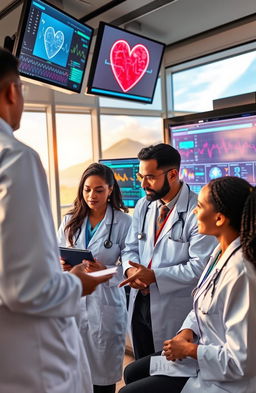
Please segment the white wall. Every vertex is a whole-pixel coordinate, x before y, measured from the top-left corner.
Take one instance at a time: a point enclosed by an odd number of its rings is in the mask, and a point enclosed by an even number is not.
[[[255,40],[256,21],[249,17],[243,23],[239,22],[235,22],[226,26],[221,27],[187,40],[171,45],[166,48],[164,60],[164,66],[167,67],[185,62],[189,60],[197,58],[232,47],[244,44]]]

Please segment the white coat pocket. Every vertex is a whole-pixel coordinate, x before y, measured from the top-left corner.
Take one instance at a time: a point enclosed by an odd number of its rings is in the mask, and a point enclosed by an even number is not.
[[[110,342],[111,343],[115,343],[118,341],[122,342],[125,338],[126,324],[126,309],[122,306],[103,305],[101,313],[99,335],[99,343],[102,349],[107,346],[111,346]]]
[[[115,265],[115,264],[119,257],[121,253],[121,250],[119,244],[115,244],[113,243],[111,248],[108,249],[101,245],[97,251],[97,259],[102,263],[105,265]]]

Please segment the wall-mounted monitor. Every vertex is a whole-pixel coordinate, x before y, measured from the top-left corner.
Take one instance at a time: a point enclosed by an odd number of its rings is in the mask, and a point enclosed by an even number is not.
[[[81,89],[90,46],[93,32],[92,28],[79,22],[79,21],[43,0],[25,0],[21,16],[17,37],[15,44],[14,53],[19,59],[19,70],[21,75],[27,78],[79,93]]]
[[[138,101],[142,103],[152,103],[157,80],[162,59],[165,46],[164,44],[142,36],[135,34],[105,23],[101,22],[99,27],[88,83],[88,93],[106,96],[112,98],[117,98]]]
[[[124,158],[120,159],[105,159],[99,160],[100,163],[107,166],[111,168],[118,183],[120,188],[124,204],[130,208],[134,208],[137,202],[141,197],[145,196],[145,193],[141,186],[140,182],[137,178],[137,174],[139,171],[139,162],[138,158]]]
[[[165,120],[165,126],[169,131],[171,144],[181,153],[181,167],[180,174],[182,179],[189,184],[191,189],[198,193],[202,187],[212,179],[224,176],[237,176],[245,179],[252,184],[256,186],[256,106],[253,104],[243,106],[235,107],[189,115],[176,117]]]

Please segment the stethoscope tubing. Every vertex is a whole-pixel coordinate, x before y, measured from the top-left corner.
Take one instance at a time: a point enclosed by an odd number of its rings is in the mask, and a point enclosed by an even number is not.
[[[150,201],[147,206],[144,214],[143,221],[141,229],[137,236],[138,240],[144,240],[146,239],[146,235],[144,232],[146,219],[149,209],[149,207],[152,202],[153,201]],[[173,225],[171,229],[173,230],[173,229],[181,220],[182,224],[182,229],[180,239],[182,238],[183,231],[185,223],[183,216],[183,213],[188,213],[189,199],[188,197],[187,208],[186,206],[186,211],[181,213],[182,212],[178,213],[178,219]],[[190,194],[190,189],[189,185],[187,185],[189,192]],[[179,240],[174,240],[177,241],[181,241]]]
[[[114,210],[113,206],[111,206],[112,214],[110,228],[108,237],[104,242],[104,246],[106,249],[110,249],[111,248],[113,244],[111,240],[112,230],[113,230],[114,216]],[[77,242],[80,236],[81,232],[81,228],[79,228],[79,232],[75,239],[75,244],[77,244]]]

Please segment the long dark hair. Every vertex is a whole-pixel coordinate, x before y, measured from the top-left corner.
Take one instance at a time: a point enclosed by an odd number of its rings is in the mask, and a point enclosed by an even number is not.
[[[210,190],[210,200],[214,207],[215,211],[222,213],[230,219],[230,226],[236,230],[240,235],[243,253],[246,259],[253,263],[256,268],[256,189],[249,184],[246,180],[232,176],[228,176],[215,179],[209,182],[208,186]]]
[[[105,181],[108,186],[113,187],[113,191],[109,197],[109,202],[112,207],[117,210],[123,210],[124,212],[128,212],[128,210],[123,203],[121,194],[120,189],[112,171],[109,167],[98,163],[92,163],[83,173],[79,184],[77,196],[73,203],[73,207],[67,214],[71,215],[71,217],[67,224],[65,228],[65,232],[68,233],[68,239],[71,246],[74,246],[73,238],[77,231],[81,230],[82,225],[86,216],[87,216],[89,212],[89,208],[84,199],[83,194],[84,184],[87,178],[94,175],[101,177]]]

